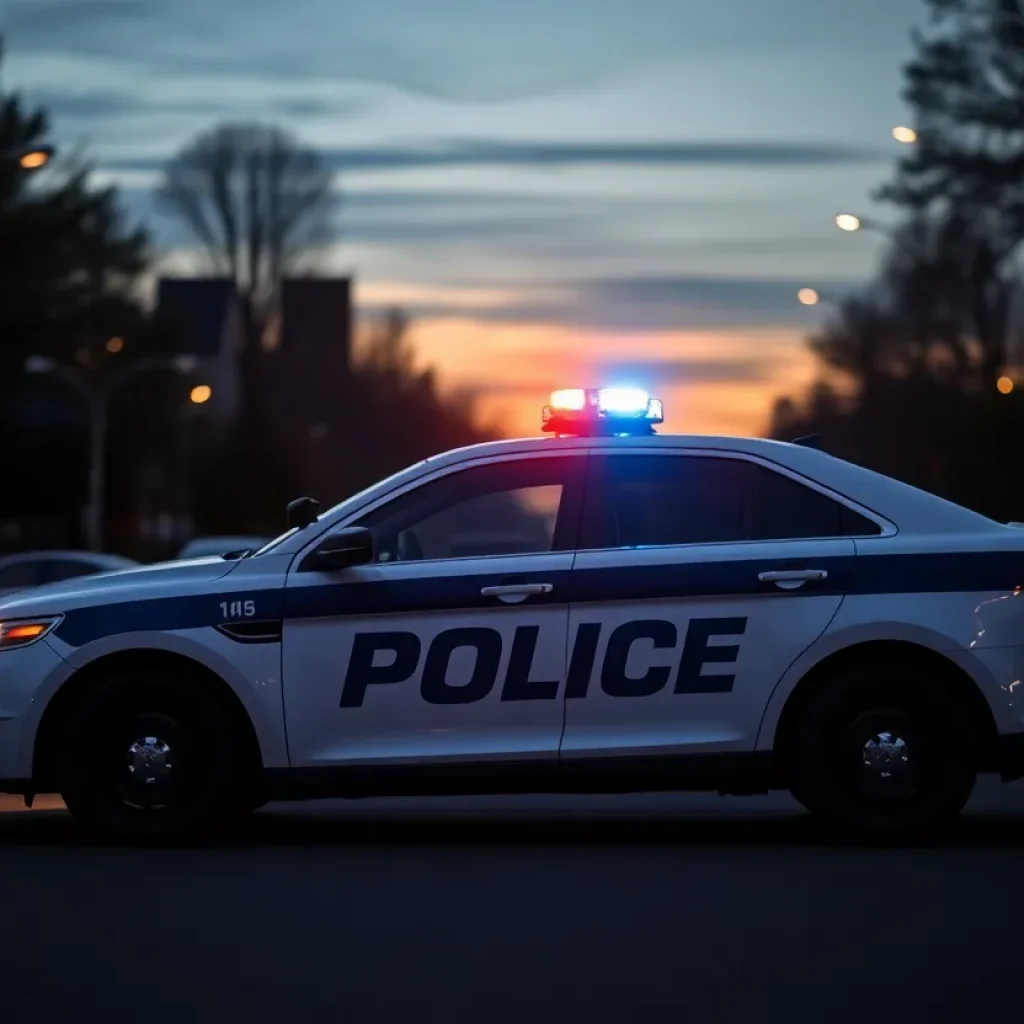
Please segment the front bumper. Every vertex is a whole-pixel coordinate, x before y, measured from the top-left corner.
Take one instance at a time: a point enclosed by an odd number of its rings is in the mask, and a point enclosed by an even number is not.
[[[24,792],[16,786],[21,781],[25,786],[31,777],[34,740],[43,709],[51,696],[70,673],[70,667],[44,639],[23,648],[0,652],[0,781],[0,792]]]

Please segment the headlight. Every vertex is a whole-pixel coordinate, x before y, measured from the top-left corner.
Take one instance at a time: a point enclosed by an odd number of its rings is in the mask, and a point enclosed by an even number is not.
[[[46,635],[59,623],[61,616],[48,617],[0,622],[0,651],[27,646],[41,639]]]

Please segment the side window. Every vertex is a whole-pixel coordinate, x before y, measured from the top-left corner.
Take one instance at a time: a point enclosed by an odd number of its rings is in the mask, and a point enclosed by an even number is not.
[[[537,553],[569,549],[575,545],[584,463],[583,457],[560,457],[500,462],[462,470],[423,485],[359,519],[357,524],[371,529],[378,562],[445,559]]]
[[[825,538],[879,532],[877,526],[831,499],[773,470],[738,458],[667,455],[593,456],[588,484],[582,547],[593,549],[787,539]]]
[[[736,461],[736,466],[742,466],[753,504],[755,529],[751,539],[760,540],[825,538],[836,536],[863,536],[881,533],[879,526],[843,505],[787,476],[756,464]]]

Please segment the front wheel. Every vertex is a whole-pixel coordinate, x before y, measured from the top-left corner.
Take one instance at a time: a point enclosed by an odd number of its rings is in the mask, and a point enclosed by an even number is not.
[[[841,826],[869,835],[892,838],[932,832],[952,823],[966,804],[976,782],[978,739],[971,717],[937,680],[911,670],[857,670],[830,681],[810,700],[797,723],[791,752],[792,792],[810,811]]]
[[[246,784],[244,751],[238,729],[222,703],[201,681],[176,671],[151,669],[118,674],[93,686],[75,706],[60,737],[58,752],[58,788],[70,812],[94,833],[114,841],[143,842],[175,841],[189,838],[241,807]]]

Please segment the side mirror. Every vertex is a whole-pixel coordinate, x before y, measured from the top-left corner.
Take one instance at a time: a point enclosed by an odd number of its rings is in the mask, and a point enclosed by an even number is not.
[[[372,562],[374,556],[372,532],[364,527],[350,527],[341,529],[328,535],[320,543],[303,561],[301,569],[305,571],[339,571],[354,566]]]
[[[287,525],[289,529],[303,529],[316,521],[320,505],[315,499],[308,497],[302,497],[290,502],[287,507]]]

